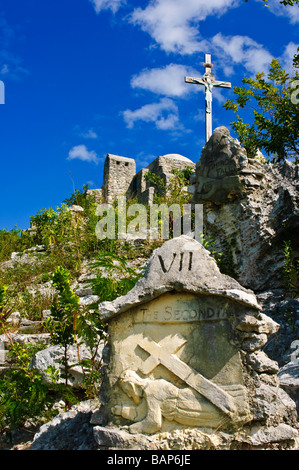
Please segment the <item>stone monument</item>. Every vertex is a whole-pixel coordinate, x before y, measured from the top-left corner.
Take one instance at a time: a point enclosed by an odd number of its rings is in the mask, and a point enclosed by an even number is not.
[[[148,263],[143,277],[128,294],[111,302],[104,302],[99,307],[104,321],[108,324],[109,340],[103,354],[104,359],[103,378],[100,396],[101,408],[93,415],[94,437],[100,449],[241,449],[262,448],[298,448],[298,432],[296,428],[296,408],[294,403],[280,387],[277,377],[278,366],[261,351],[269,335],[278,329],[279,325],[263,314],[253,292],[244,288],[231,277],[221,274],[215,261],[204,247],[194,239],[184,236],[166,242],[154,252]]]

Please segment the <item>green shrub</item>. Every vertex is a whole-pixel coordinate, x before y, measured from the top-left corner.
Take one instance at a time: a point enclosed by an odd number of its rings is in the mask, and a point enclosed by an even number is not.
[[[8,231],[4,230],[0,230],[0,262],[10,260],[12,252],[22,252],[24,249],[31,248],[35,243],[29,233],[20,229],[15,228]]]

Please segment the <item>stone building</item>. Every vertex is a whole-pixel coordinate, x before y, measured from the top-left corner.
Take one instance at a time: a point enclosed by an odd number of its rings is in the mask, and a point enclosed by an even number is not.
[[[108,154],[105,161],[104,166],[103,184],[102,191],[102,196],[106,202],[111,203],[119,195],[123,195],[127,193],[132,183],[132,181],[136,173],[136,164],[134,159],[112,155]]]
[[[196,164],[184,156],[177,154],[170,154],[158,157],[145,168],[136,173],[136,164],[134,159],[125,157],[108,154],[106,158],[104,166],[103,187],[99,190],[94,190],[105,202],[110,203],[114,201],[118,196],[123,195],[129,198],[137,198],[140,203],[149,204],[153,201],[153,197],[155,192],[155,188],[152,183],[145,180],[145,176],[148,171],[161,176],[167,184],[173,175],[172,172],[173,169],[182,169],[188,166],[195,169]]]

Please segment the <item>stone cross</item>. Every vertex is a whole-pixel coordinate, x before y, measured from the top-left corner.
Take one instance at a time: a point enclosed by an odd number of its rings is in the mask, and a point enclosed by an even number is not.
[[[205,73],[202,78],[185,77],[185,82],[188,83],[203,85],[205,86],[205,100],[206,132],[206,141],[208,141],[212,134],[212,91],[213,87],[231,88],[231,83],[227,82],[219,81],[215,80],[211,70],[213,66],[211,62],[211,55],[206,53],[205,58],[205,63],[203,64],[205,68]]]

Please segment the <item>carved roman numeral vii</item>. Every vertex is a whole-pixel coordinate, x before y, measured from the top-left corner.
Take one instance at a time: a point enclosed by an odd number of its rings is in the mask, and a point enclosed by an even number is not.
[[[157,255],[160,262],[161,268],[164,273],[168,273],[172,267],[177,256],[177,253],[173,253],[173,256],[167,268],[161,255]],[[184,264],[184,258],[186,258],[187,253],[181,253],[180,252],[178,272],[182,271]],[[192,269],[193,252],[189,252],[188,265],[188,271],[191,271]]]

